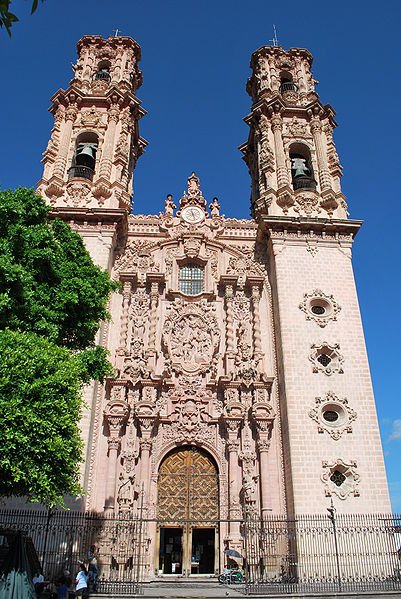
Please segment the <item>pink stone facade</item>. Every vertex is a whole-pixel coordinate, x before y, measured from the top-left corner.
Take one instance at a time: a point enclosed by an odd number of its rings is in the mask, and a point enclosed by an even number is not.
[[[355,513],[391,511],[371,382],[351,260],[352,243],[361,221],[350,220],[340,185],[341,169],[332,136],[335,125],[333,108],[321,105],[310,69],[313,57],[304,49],[261,48],[253,54],[248,90],[252,98],[249,139],[241,148],[252,178],[252,220],[221,217],[218,199],[206,201],[195,173],[188,178],[188,190],[176,204],[169,195],[159,216],[130,214],[133,169],[147,142],[139,136],[138,121],[145,114],[135,93],[141,83],[139,46],[131,38],[86,36],[77,44],[79,57],[68,90],[59,90],[51,100],[55,124],[44,158],[44,173],[38,188],[54,209],[81,234],[95,262],[121,282],[121,288],[110,300],[111,320],[100,327],[98,341],[109,349],[117,375],[103,386],[93,385],[85,390],[87,409],[82,421],[86,460],[82,472],[86,509],[144,515],[155,521],[147,552],[149,577],[159,572],[160,521],[165,519],[160,471],[167,458],[194,447],[200,449],[215,469],[219,497],[205,500],[204,514],[217,513],[221,521],[215,547],[221,554],[225,545],[242,550],[240,521],[247,515],[324,513],[332,497],[338,511]],[[170,513],[173,520],[178,500],[171,500]]]

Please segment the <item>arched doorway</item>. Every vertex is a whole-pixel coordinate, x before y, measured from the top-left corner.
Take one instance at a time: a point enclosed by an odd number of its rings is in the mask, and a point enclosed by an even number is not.
[[[196,447],[185,447],[174,450],[167,455],[160,466],[158,480],[158,521],[159,535],[158,568],[159,574],[193,575],[198,574],[206,575],[216,573],[218,566],[218,530],[219,502],[218,473],[214,460],[204,451]]]

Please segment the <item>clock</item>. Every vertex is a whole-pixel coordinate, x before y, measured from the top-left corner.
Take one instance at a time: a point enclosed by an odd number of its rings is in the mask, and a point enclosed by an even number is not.
[[[196,206],[187,206],[182,209],[181,214],[181,218],[186,222],[190,224],[194,224],[199,223],[203,220],[205,216],[203,211],[200,207]]]

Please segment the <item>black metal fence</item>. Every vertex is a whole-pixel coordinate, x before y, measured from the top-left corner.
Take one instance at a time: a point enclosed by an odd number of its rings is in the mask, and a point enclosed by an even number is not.
[[[32,541],[46,578],[56,581],[66,569],[74,576],[77,572],[79,562],[88,560],[90,548],[94,545],[98,566],[97,591],[107,593],[135,594],[139,592],[144,572],[144,563],[143,559],[145,539],[146,521],[121,515],[66,511],[0,510],[0,529],[13,529],[23,531]]]
[[[247,594],[261,595],[374,591],[401,591],[401,516],[392,514],[344,515],[329,510],[328,514],[316,515],[302,515],[291,518],[274,515],[261,519],[250,517],[238,524],[243,538],[243,562]],[[131,595],[141,593],[141,583],[155,573],[154,552],[149,550],[150,535],[154,535],[161,522],[132,517],[128,514],[104,514],[68,511],[0,510],[0,529],[22,530],[31,539],[46,577],[56,579],[67,569],[74,575],[80,561],[86,561],[90,547],[95,546],[99,569],[98,592]],[[224,549],[231,543],[222,531],[220,541],[218,569],[225,565]],[[218,520],[208,524],[219,530],[230,530],[230,521]]]
[[[245,551],[247,557],[246,588],[248,594],[292,594],[331,592],[390,591],[401,590],[400,550],[401,542],[401,520],[399,515],[379,514],[362,514],[342,515],[330,509],[328,515],[303,515],[290,519],[272,515],[265,519],[247,519],[244,525]]]

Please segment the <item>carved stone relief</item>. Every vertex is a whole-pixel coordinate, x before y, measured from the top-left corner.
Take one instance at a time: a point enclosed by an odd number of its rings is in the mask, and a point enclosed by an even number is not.
[[[309,415],[317,424],[319,433],[327,432],[334,440],[340,439],[344,432],[352,433],[352,423],[357,417],[357,413],[349,406],[347,398],[341,398],[330,391],[323,397],[315,397],[315,406],[310,410]]]
[[[311,345],[311,353],[309,354],[309,358],[312,363],[312,369],[314,373],[322,372],[329,376],[335,373],[344,374],[343,366],[344,358],[340,352],[340,348],[339,344],[330,345],[328,342],[321,342],[320,343]]]
[[[347,462],[339,458],[334,461],[322,461],[322,471],[321,479],[324,484],[325,494],[328,496],[337,495],[342,501],[351,495],[357,497],[360,495],[358,487],[360,479],[360,476],[357,471],[357,464],[355,460],[351,460]]]
[[[337,321],[337,314],[341,311],[341,306],[336,301],[332,295],[327,295],[321,289],[317,289],[309,293],[305,293],[303,301],[299,304],[299,308],[305,313],[306,319],[315,321],[319,326],[323,328],[331,321]]]
[[[220,331],[215,314],[215,306],[208,304],[206,300],[202,300],[198,303],[187,303],[177,297],[175,301],[168,306],[168,314],[164,324],[162,336],[163,346],[166,358],[167,369],[179,373],[205,373],[209,371],[211,375],[215,374],[218,348],[220,339]]]

